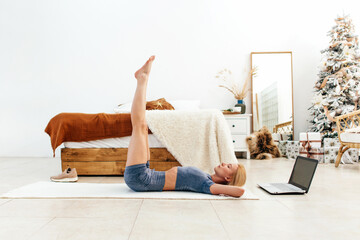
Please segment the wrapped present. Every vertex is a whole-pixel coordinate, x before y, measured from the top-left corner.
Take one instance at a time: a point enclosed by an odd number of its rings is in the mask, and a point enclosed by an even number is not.
[[[320,132],[301,132],[299,136],[299,140],[301,144],[304,148],[321,148],[321,136]]]
[[[359,161],[359,149],[355,148],[351,148],[346,151],[345,151],[343,155],[342,154],[341,162],[345,164],[349,163],[352,164]]]
[[[294,138],[292,138],[292,133],[282,133],[280,134],[282,139],[282,140],[286,141],[290,141]]]
[[[335,163],[338,153],[339,149],[338,147],[326,147],[328,148],[324,148],[324,163]]]
[[[301,132],[299,138],[300,136],[300,155],[306,157],[318,160],[320,164],[321,163],[324,162],[324,151],[322,147],[321,146],[321,134],[318,132]]]
[[[324,162],[327,163],[335,163],[339,150],[341,144],[338,138],[324,138]],[[359,160],[359,149],[355,148],[350,148],[343,154],[341,159],[341,163],[351,163],[358,162]]]
[[[324,138],[324,148],[333,147],[338,147],[339,149],[340,145],[340,140],[339,142],[338,138]]]
[[[278,147],[282,156],[286,157],[286,149],[287,141],[279,141],[278,143]]]
[[[288,140],[291,140],[292,136],[292,134],[290,133],[273,133],[272,135],[274,142],[278,147],[282,156],[286,157],[286,145]]]
[[[298,141],[287,141],[286,148],[286,155],[288,159],[296,159],[297,157],[300,153],[300,142]]]
[[[275,144],[279,145],[276,143],[279,143],[281,141],[286,141],[291,140],[292,136],[292,134],[290,133],[272,133],[272,137],[275,143]]]
[[[341,163],[351,163],[358,162],[359,160],[359,149],[353,148],[351,148],[344,152],[341,159]],[[335,163],[337,157],[339,152],[339,147],[326,147],[328,148],[324,148],[324,163]]]
[[[272,133],[272,137],[274,142],[278,147],[279,145],[279,141],[280,137],[278,133]]]
[[[300,156],[306,157],[318,160],[319,163],[323,163],[324,161],[324,149],[320,147],[321,148],[310,148],[312,149],[304,148],[304,147],[300,145]]]

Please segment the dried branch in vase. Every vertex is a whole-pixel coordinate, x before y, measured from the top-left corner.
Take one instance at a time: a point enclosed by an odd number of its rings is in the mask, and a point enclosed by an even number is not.
[[[218,86],[224,88],[229,91],[234,95],[235,99],[242,100],[247,96],[249,89],[248,90],[248,85],[252,77],[255,77],[257,73],[257,67],[253,67],[249,72],[247,77],[241,87],[240,83],[234,81],[231,70],[225,69],[224,69],[218,72],[219,73],[215,76],[221,81],[225,83],[220,85]]]

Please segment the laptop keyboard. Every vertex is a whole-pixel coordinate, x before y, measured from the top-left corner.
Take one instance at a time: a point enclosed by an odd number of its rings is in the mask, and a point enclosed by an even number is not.
[[[296,191],[300,190],[300,189],[296,187],[291,185],[287,185],[282,183],[272,183],[271,185],[277,188],[282,191]]]

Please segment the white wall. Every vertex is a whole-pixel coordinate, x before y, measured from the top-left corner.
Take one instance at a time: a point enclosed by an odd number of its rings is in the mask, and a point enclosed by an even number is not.
[[[179,99],[200,99],[204,108],[228,108],[235,104],[233,97],[224,89],[217,87],[218,83],[214,77],[217,71],[225,67],[230,69],[240,78],[245,67],[250,67],[250,51],[293,51],[294,68],[295,136],[301,131],[306,131],[309,105],[321,55],[319,51],[328,45],[329,39],[326,34],[334,24],[333,19],[339,14],[350,13],[356,26],[360,28],[359,2],[355,0],[349,1],[341,8],[338,1],[220,1],[198,0],[176,1],[163,0],[151,1],[110,1],[66,0],[60,1],[0,0],[0,156],[52,156],[49,137],[44,133],[44,129],[51,117],[61,112],[110,113],[117,104],[131,100],[135,85],[132,73],[152,54],[157,55],[149,85],[148,100],[160,97]],[[250,107],[250,97],[246,103]]]

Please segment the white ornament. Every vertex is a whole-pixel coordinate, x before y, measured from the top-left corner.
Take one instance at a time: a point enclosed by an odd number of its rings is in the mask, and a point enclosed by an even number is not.
[[[339,85],[338,85],[335,90],[336,94],[339,95],[341,91],[341,89]]]
[[[323,98],[321,95],[315,95],[312,100],[312,103],[317,106],[320,106],[322,104]]]
[[[351,78],[348,82],[348,84],[351,86],[349,87],[354,87],[355,85],[355,81],[352,79]]]

